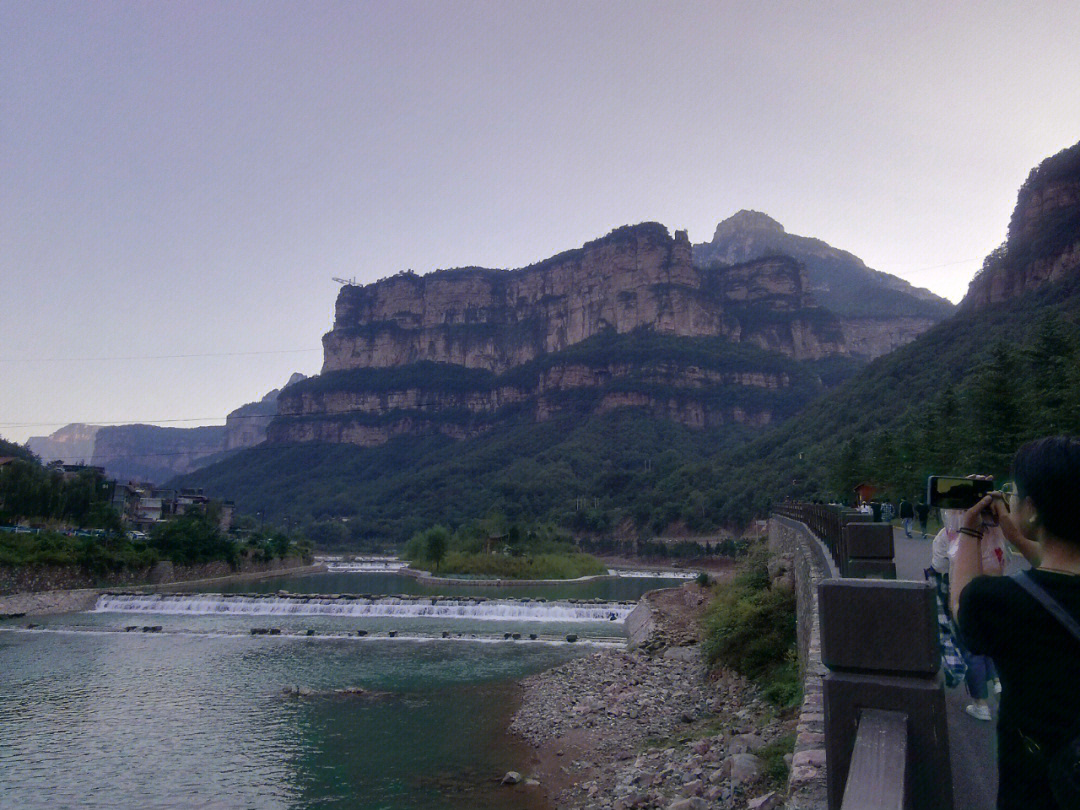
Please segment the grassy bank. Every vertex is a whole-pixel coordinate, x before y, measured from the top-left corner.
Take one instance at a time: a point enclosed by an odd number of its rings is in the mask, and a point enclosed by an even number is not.
[[[480,527],[464,527],[453,533],[442,527],[437,526],[413,536],[405,547],[403,557],[417,567],[443,575],[472,576],[511,579],[575,579],[580,577],[606,574],[608,568],[600,560],[577,549],[574,544],[551,527],[544,526],[523,530],[513,525],[509,530],[496,533]]]
[[[767,700],[782,709],[794,708],[802,702],[802,686],[798,668],[796,639],[796,598],[793,589],[771,582],[767,565],[769,553],[763,541],[754,545],[733,582],[717,586],[705,619],[705,649],[709,666],[733,669],[756,683]]]

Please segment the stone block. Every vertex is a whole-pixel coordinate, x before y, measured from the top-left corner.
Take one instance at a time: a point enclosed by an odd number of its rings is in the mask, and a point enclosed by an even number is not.
[[[892,560],[894,556],[893,532],[891,525],[867,523],[848,523],[843,530],[843,541],[845,557],[849,558],[872,559],[885,559]]]
[[[943,684],[940,677],[909,677],[861,673],[833,672],[825,679],[826,749],[829,807],[836,810],[841,806],[860,718],[864,708],[904,713],[907,717],[907,762],[909,806],[921,810],[953,810],[952,782]],[[796,754],[792,773],[801,765]]]
[[[829,580],[821,583],[818,589],[821,618],[822,662],[831,669],[894,673],[910,673],[930,676],[938,670],[940,663],[935,597],[932,585],[924,582],[880,582],[864,580]]]

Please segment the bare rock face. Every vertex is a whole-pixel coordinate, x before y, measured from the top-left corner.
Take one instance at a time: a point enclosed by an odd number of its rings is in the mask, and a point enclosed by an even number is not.
[[[60,428],[48,436],[29,437],[26,446],[44,462],[59,460],[66,464],[87,463],[93,456],[94,440],[100,426],[74,423]]]
[[[282,389],[273,389],[256,402],[246,404],[229,413],[226,419],[224,443],[223,449],[227,451],[251,447],[262,443],[266,438],[267,428],[277,413],[278,407],[277,402],[281,390],[304,379],[306,375],[294,373]]]
[[[501,372],[547,353],[557,352],[609,329],[621,334],[643,327],[681,336],[730,336],[799,358],[815,358],[844,351],[836,322],[805,318],[801,311],[811,306],[800,267],[790,259],[779,258],[704,272],[694,268],[687,233],[678,231],[673,239],[662,225],[649,223],[617,229],[606,237],[524,269],[509,271],[474,268],[440,271],[424,276],[404,273],[364,287],[344,286],[337,301],[334,329],[324,337],[324,372],[355,368],[392,367],[425,360]],[[789,318],[763,327],[740,312],[749,307],[789,313]]]
[[[894,276],[871,269],[853,254],[836,248],[821,240],[788,233],[780,223],[762,212],[742,210],[718,224],[711,242],[693,245],[693,257],[697,266],[708,267],[718,262],[727,265],[746,262],[777,255],[790,256],[805,267],[805,288],[821,306],[839,316],[844,331],[846,351],[871,358],[891,351],[950,315],[956,309],[950,302]]]
[[[1047,159],[1032,171],[1022,187],[1010,223],[1006,242],[988,256],[980,273],[975,276],[961,305],[966,310],[1003,302],[1058,280],[1080,273],[1080,142]]]
[[[777,418],[773,400],[793,401],[799,397],[744,396],[745,391],[783,392],[792,385],[790,361],[849,354],[838,318],[817,306],[805,290],[804,269],[790,257],[772,256],[730,266],[694,268],[687,233],[670,234],[658,223],[620,228],[603,238],[521,270],[466,269],[438,271],[423,277],[406,272],[367,286],[345,286],[338,296],[334,328],[324,338],[324,373],[280,392],[277,417],[266,430],[269,442],[325,442],[376,445],[402,434],[438,432],[458,439],[478,435],[512,414],[542,422],[569,405],[595,414],[631,406],[660,417],[698,428],[729,424],[765,426]],[[728,363],[722,355],[735,343],[750,347]],[[697,347],[687,353],[685,339]]]

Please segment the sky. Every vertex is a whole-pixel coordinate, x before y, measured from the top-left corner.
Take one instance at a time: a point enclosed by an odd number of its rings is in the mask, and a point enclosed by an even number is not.
[[[985,255],[1003,241],[1018,188],[1040,160],[1080,140],[1080,4],[1069,2],[815,2],[811,0],[733,0],[729,2],[454,2],[29,2],[0,0],[0,402],[0,436],[20,442],[71,422],[221,424],[227,412],[283,384],[292,372],[318,373],[322,335],[331,327],[339,277],[367,283],[409,268],[419,273],[454,266],[520,267],[580,245],[625,224],[654,220],[708,242],[718,222],[743,208],[765,211],[793,233],[817,237],[881,269],[958,302]]]

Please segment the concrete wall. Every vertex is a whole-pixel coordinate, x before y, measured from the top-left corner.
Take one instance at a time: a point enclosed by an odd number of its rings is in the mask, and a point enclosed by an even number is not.
[[[797,727],[797,736],[789,782],[789,795],[787,803],[788,810],[824,810],[827,806],[827,791],[825,761],[824,720],[822,681],[826,671],[821,661],[817,585],[822,579],[839,576],[829,554],[823,545],[802,522],[774,515],[770,517],[768,528],[768,545],[771,552],[790,556],[794,567],[797,602],[797,629],[800,668],[803,674],[803,701]]]

